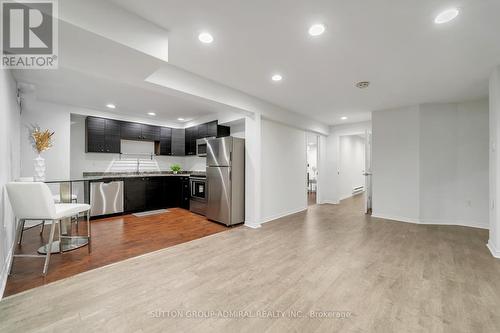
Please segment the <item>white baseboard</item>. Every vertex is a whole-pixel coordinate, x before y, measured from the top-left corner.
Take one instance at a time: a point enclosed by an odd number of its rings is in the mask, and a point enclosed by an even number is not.
[[[263,218],[261,223],[266,223],[283,217],[301,212],[307,210],[307,207],[308,206],[296,209],[281,213],[276,214],[265,218]]]
[[[331,204],[336,205],[340,203],[339,201],[324,200],[319,203],[320,204]]]
[[[376,212],[372,212],[372,217],[377,218],[390,220],[399,222],[403,222],[410,223],[418,224],[421,222],[417,219],[408,217],[400,216],[393,215]]]
[[[257,229],[261,227],[261,224],[255,224],[249,223],[245,223],[244,226],[254,229]]]
[[[5,289],[10,270],[12,261],[12,257],[14,252],[14,248],[12,247],[9,252],[7,256],[1,271],[0,276],[0,301],[3,297],[3,296]]]
[[[489,223],[480,223],[473,221],[452,220],[434,219],[424,219],[412,218],[400,216],[396,216],[388,214],[385,214],[377,212],[373,212],[372,217],[402,222],[418,224],[437,225],[442,225],[461,226],[477,228],[484,229],[489,229]]]
[[[498,258],[500,259],[500,250],[495,247],[493,243],[489,240],[486,246],[490,251],[493,257]]]

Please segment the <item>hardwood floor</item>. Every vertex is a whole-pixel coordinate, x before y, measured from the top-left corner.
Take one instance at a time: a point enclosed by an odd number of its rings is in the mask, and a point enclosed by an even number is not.
[[[92,250],[89,255],[87,247],[51,256],[48,274],[44,278],[41,274],[44,260],[36,258],[15,258],[11,274],[8,279],[4,295],[7,296],[71,276],[89,270],[143,254],[203,237],[219,232],[227,230],[225,226],[209,221],[204,217],[179,208],[174,208],[165,213],[141,217],[130,215],[100,219],[91,221],[92,227]],[[35,253],[38,248],[47,242],[50,228],[45,228],[43,238],[39,234],[40,228],[36,227],[24,232],[22,247],[16,248],[16,253]],[[78,230],[86,234],[86,221],[80,221]]]
[[[87,272],[9,297],[0,302],[0,332],[64,331],[177,332],[471,332],[500,332],[500,261],[492,257],[485,245],[488,237],[488,230],[451,226],[417,225],[374,218],[364,215],[362,197],[344,200],[340,205],[314,205],[307,211],[267,223],[258,229],[240,227]]]
[[[316,192],[308,192],[308,206],[316,205],[317,201],[316,196]]]

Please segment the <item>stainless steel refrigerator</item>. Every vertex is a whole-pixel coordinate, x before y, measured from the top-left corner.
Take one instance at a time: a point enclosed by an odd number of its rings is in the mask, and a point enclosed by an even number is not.
[[[245,139],[230,137],[221,137],[207,140],[207,179],[208,197],[207,212],[206,217],[211,220],[224,224],[228,226],[244,222],[245,214]]]

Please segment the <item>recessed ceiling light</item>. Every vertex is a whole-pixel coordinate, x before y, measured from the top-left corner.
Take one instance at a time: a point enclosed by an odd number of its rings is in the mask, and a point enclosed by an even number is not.
[[[211,34],[206,32],[203,32],[199,34],[198,39],[203,43],[207,44],[212,43],[214,39],[212,35]]]
[[[271,78],[273,81],[278,82],[282,80],[283,79],[282,75],[278,74],[274,74]]]
[[[435,18],[434,22],[437,24],[441,24],[446,23],[454,19],[459,15],[459,11],[458,8],[451,8],[442,12]]]
[[[309,28],[308,32],[310,35],[315,37],[318,36],[322,35],[325,31],[326,29],[324,25],[322,24],[314,24]]]
[[[106,105],[107,108],[114,109],[116,108],[116,105],[110,103]]]
[[[148,112],[147,114],[150,116],[156,116],[156,113],[154,112]]]
[[[346,120],[349,118],[345,116],[344,116],[340,118],[342,119],[340,120]]]
[[[186,119],[182,118],[177,118],[178,121],[183,121]]]

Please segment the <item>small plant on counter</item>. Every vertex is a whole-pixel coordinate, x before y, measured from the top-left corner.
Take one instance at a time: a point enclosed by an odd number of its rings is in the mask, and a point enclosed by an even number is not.
[[[172,164],[170,167],[170,168],[174,174],[175,174],[179,173],[182,169],[180,165],[178,164]]]

